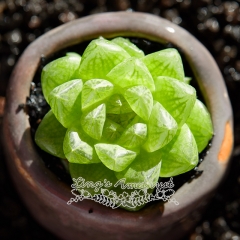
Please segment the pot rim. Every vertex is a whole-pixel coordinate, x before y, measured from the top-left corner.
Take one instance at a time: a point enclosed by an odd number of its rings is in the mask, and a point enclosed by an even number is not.
[[[3,133],[6,156],[12,161],[7,163],[17,187],[20,178],[22,179],[24,188],[28,185],[28,194],[36,194],[38,199],[56,210],[54,205],[57,201],[61,212],[65,203],[69,209],[64,210],[69,214],[76,213],[81,221],[85,218],[94,224],[101,223],[120,227],[131,232],[131,227],[150,231],[156,224],[158,228],[167,226],[169,221],[177,221],[192,213],[192,209],[205,204],[210,193],[216,188],[226,172],[233,145],[233,128],[232,111],[225,84],[217,65],[210,54],[201,43],[185,30],[164,19],[150,14],[133,12],[114,12],[112,13],[102,13],[81,18],[60,26],[44,34],[27,47],[14,69],[9,82],[5,112],[3,123]],[[206,103],[212,117],[215,134],[208,154],[198,168],[204,171],[201,177],[193,180],[191,184],[185,183],[173,196],[181,204],[177,206],[170,202],[164,204],[156,203],[137,212],[128,212],[122,209],[111,209],[89,200],[68,205],[67,201],[72,197],[69,187],[58,181],[55,175],[46,168],[35,150],[30,133],[30,128],[26,114],[18,109],[18,105],[24,102],[29,93],[29,86],[40,63],[41,55],[47,57],[52,53],[73,45],[98,37],[111,38],[118,36],[135,37],[145,38],[159,43],[171,42],[182,50],[193,71],[194,75],[203,94]],[[88,209],[94,209],[94,217],[88,213]],[[109,217],[103,220],[104,214]],[[77,221],[73,217],[70,221]],[[22,197],[26,199],[23,195],[20,190]]]

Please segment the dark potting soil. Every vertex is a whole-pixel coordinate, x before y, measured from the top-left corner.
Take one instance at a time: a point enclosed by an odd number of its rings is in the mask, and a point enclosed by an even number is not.
[[[228,176],[212,200],[199,225],[185,239],[197,240],[206,239],[219,239],[223,240],[230,239],[236,240],[240,239],[240,93],[240,53],[239,49],[240,37],[240,0],[234,1],[212,0],[100,0],[10,0],[0,1],[0,59],[1,63],[0,70],[1,75],[0,84],[0,95],[4,97],[8,80],[15,63],[22,52],[30,42],[45,32],[61,24],[72,20],[76,18],[99,12],[129,10],[147,12],[162,16],[183,27],[190,32],[206,46],[216,60],[225,80],[233,108],[234,116],[234,130],[235,142],[231,166]],[[26,210],[11,184],[4,162],[0,160],[0,239],[57,239],[41,227],[35,222]],[[0,157],[3,157],[0,145]]]

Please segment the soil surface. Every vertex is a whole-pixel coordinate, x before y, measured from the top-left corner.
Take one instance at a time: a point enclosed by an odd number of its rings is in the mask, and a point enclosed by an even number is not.
[[[217,62],[223,74],[232,104],[234,115],[234,127],[235,143],[231,166],[228,176],[212,200],[199,225],[183,239],[200,239],[240,240],[240,93],[240,52],[239,48],[240,40],[240,1],[202,0],[106,0],[27,0],[6,0],[0,2],[0,83],[0,125],[2,119],[5,93],[8,80],[11,72],[18,58],[29,43],[45,32],[63,23],[94,13],[112,11],[136,11],[147,12],[164,17],[188,30],[207,47]],[[57,239],[53,235],[41,227],[30,215],[18,196],[10,179],[5,165],[2,146],[0,146],[0,239],[6,240],[11,239]],[[62,171],[62,167],[56,168],[56,164],[46,166],[56,170],[56,174]],[[37,87],[32,86],[33,91],[39,91]],[[60,180],[69,181],[66,176]]]

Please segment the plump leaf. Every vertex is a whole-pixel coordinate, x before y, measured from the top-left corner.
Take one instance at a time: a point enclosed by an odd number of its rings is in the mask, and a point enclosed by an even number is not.
[[[65,83],[55,88],[50,92],[49,97],[49,103],[54,114],[58,120],[63,126],[67,128],[71,126],[76,122],[80,122],[81,112],[81,94],[83,83],[82,85],[82,80],[72,80],[70,81]]]
[[[134,112],[139,116],[146,121],[148,121],[150,115],[152,110],[153,104],[153,99],[152,95],[150,91],[147,87],[143,86],[135,86],[130,88],[125,91],[124,96],[127,101]]]
[[[197,165],[198,161],[198,152],[197,145],[193,136],[187,124],[184,124],[180,130],[178,132],[172,141],[166,146],[160,150],[161,152],[162,164],[160,173],[160,177],[169,177],[178,175],[186,172],[192,169]]]
[[[117,172],[123,171],[126,167],[128,167],[135,158],[136,157],[136,153],[132,151],[126,149],[118,145],[114,144],[95,144],[95,148],[98,156],[104,165],[110,169]]]
[[[129,39],[124,38],[120,37],[118,37],[111,40],[111,41],[117,44],[121,47],[126,51],[128,52],[130,56],[138,58],[140,58],[144,57],[144,52],[138,48],[135,44],[131,43]]]
[[[121,94],[113,94],[109,99],[106,104],[107,105],[106,110],[107,113],[116,114],[122,114],[132,112],[132,110],[131,108],[125,99]]]
[[[210,115],[207,109],[203,103],[197,99],[189,117],[186,122],[192,132],[197,144],[199,154],[206,147],[213,134],[213,127]]]
[[[79,74],[80,78],[84,80],[95,79],[99,78],[100,79],[106,79],[106,76],[110,70],[120,63],[124,60],[130,57],[130,55],[122,48],[118,45],[110,41],[103,39],[97,39],[90,42],[90,43],[85,50],[82,56],[82,59],[81,64],[79,70]]]
[[[180,127],[183,125],[189,116],[194,105],[196,100],[196,90],[191,86],[183,82],[181,82],[175,79],[167,77],[158,77],[155,82],[156,86],[156,90],[153,94],[154,100],[160,102],[163,106],[172,116],[177,122]]]
[[[153,153],[148,153],[143,150],[141,152],[131,164],[130,166],[123,171],[114,173],[118,179],[126,179],[125,183],[137,183],[140,185],[136,185],[140,188],[138,189],[145,188],[154,188],[154,187],[158,181],[160,172],[161,164],[161,156],[159,151],[157,151]]]
[[[93,79],[86,81],[84,84],[82,92],[82,109],[83,111],[94,104],[99,103],[111,95],[114,89],[114,88],[113,84],[106,80],[100,79]]]
[[[65,158],[65,156],[63,150],[63,141],[65,136],[66,130],[58,121],[51,110],[45,115],[45,116],[42,120],[36,132],[35,137],[35,141],[40,148],[45,151],[57,157],[61,158]]]
[[[91,137],[95,139],[100,140],[102,135],[103,127],[105,122],[106,116],[106,108],[105,104],[101,104],[96,108],[90,111],[83,113],[81,119],[81,124],[84,131]]]
[[[77,70],[80,64],[81,58],[82,57],[74,56],[64,56],[66,57],[59,58],[53,61],[48,64],[43,68],[41,76],[41,80],[42,88],[44,96],[48,103],[48,97],[51,91],[56,87],[62,84],[71,80],[76,79],[75,71]]]
[[[107,118],[106,120],[103,128],[102,139],[105,142],[112,143],[119,139],[124,130],[124,128],[120,125],[113,121]]]
[[[69,166],[71,177],[76,179],[81,178],[82,178],[82,182],[81,180],[78,185],[79,187],[79,192],[83,189],[87,191],[92,195],[101,193],[101,189],[109,189],[113,188],[114,185],[117,180],[113,171],[112,171],[106,167],[101,163],[95,164],[83,164],[69,163]],[[102,182],[103,186],[100,186]]]
[[[64,153],[69,162],[73,163],[84,164],[88,164],[101,162],[98,157],[96,153],[94,148],[82,139],[81,138],[81,134],[80,134],[75,130],[77,129],[68,129],[65,136],[63,144],[63,147]]]
[[[181,57],[176,49],[170,48],[169,49],[165,49],[148,55],[143,58],[142,59],[142,60],[145,64],[151,73],[154,80],[159,76],[166,76],[177,79],[181,81],[184,81],[184,71],[182,62]]]
[[[110,71],[107,75],[107,79],[108,79],[114,84],[122,88],[127,88],[131,87],[135,85],[141,85],[145,86],[151,90],[152,91],[156,90],[155,89],[154,83],[151,75],[147,68],[144,64],[140,59],[134,58],[133,57],[127,59],[119,64]]]
[[[78,133],[82,140],[88,143],[92,146],[99,141],[95,139],[90,136],[84,131],[82,126],[80,121],[78,124],[79,125],[72,126],[72,130],[73,129],[78,132]]]
[[[143,146],[145,150],[149,152],[153,152],[163,147],[171,141],[176,133],[178,128],[178,126],[176,122],[173,118],[159,102],[155,102],[147,125],[148,129],[148,135],[147,140],[144,144]]]
[[[118,144],[124,147],[131,149],[138,147],[146,140],[147,132],[147,125],[143,123],[135,123],[127,128],[121,136],[118,142]]]

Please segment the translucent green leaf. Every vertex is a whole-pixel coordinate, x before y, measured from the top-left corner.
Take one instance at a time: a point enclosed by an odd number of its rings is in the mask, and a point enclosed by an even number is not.
[[[126,149],[118,145],[112,144],[95,144],[94,146],[96,150],[98,156],[104,165],[110,169],[117,172],[122,171],[128,166],[129,166],[136,156],[136,153],[132,151]]]
[[[131,87],[135,85],[141,85],[145,86],[151,90],[152,91],[156,90],[155,89],[154,82],[150,73],[147,68],[144,64],[140,59],[134,58],[133,57],[127,59],[119,64],[110,71],[107,75],[107,79],[108,79],[114,84],[121,87],[122,88]]]
[[[85,132],[82,127],[80,122],[77,123],[79,124],[76,124],[70,128],[78,133],[82,141],[86,142],[90,145],[92,146],[96,143],[99,142],[95,139],[94,139]]]
[[[198,163],[198,152],[197,145],[193,136],[187,124],[184,124],[180,130],[178,132],[174,138],[168,145],[161,149],[162,164],[160,173],[160,177],[167,177],[176,176],[180,174],[184,173],[194,168]]]
[[[78,53],[74,52],[67,52],[66,55],[67,56],[79,57],[81,60],[81,57]]]
[[[90,136],[95,139],[100,140],[102,135],[103,127],[105,122],[106,116],[106,108],[105,104],[101,104],[96,108],[94,110],[83,113],[81,119],[81,124],[84,131]]]
[[[106,120],[103,128],[102,139],[105,142],[112,143],[119,139],[124,130],[124,128],[120,125],[113,121],[107,118]]]
[[[121,136],[118,142],[118,144],[122,146],[130,149],[138,147],[146,140],[147,132],[147,125],[143,123],[138,123],[134,124],[125,130],[123,134]]]
[[[129,112],[131,113],[119,114],[107,114],[107,117],[111,120],[119,124],[124,128],[131,123],[131,122],[136,116],[137,115],[133,112]]]
[[[142,59],[142,60],[145,64],[151,73],[154,80],[159,76],[166,76],[177,79],[181,81],[184,81],[184,71],[181,57],[176,49],[170,48],[169,49],[165,49],[148,55],[143,58]]]
[[[113,84],[106,80],[100,79],[93,79],[86,81],[84,84],[82,92],[82,110],[84,110],[94,104],[99,103],[103,100],[110,96],[112,93],[114,88]]]
[[[75,123],[73,122],[78,122],[80,121],[81,113],[81,97],[82,85],[82,80],[72,80],[70,81],[65,83],[55,88],[50,92],[49,97],[49,103],[54,114],[58,120],[63,126],[67,128],[71,126]]]
[[[76,56],[64,56],[66,57],[59,58],[53,61],[48,64],[43,68],[41,76],[41,80],[42,88],[44,96],[48,103],[48,97],[51,91],[56,87],[62,84],[71,80],[76,79],[75,74],[75,72],[78,68],[80,64],[81,58]]]
[[[144,57],[144,52],[141,50],[134,44],[129,41],[130,40],[125,38],[119,37],[112,39],[111,41],[117,44],[124,49],[124,50],[128,52],[130,56],[138,58]]]
[[[154,100],[159,101],[163,106],[172,116],[177,122],[180,127],[183,125],[189,116],[194,105],[196,100],[196,90],[191,86],[185,83],[179,81],[175,79],[167,77],[158,77],[155,82],[156,87],[156,91],[153,94]]]
[[[132,112],[132,110],[131,108],[125,99],[121,94],[113,94],[109,99],[106,104],[107,105],[106,110],[107,113],[116,114],[122,114]]]
[[[73,163],[84,164],[88,164],[101,162],[98,157],[95,151],[95,149],[82,139],[78,132],[74,129],[68,129],[65,136],[63,144],[63,147],[64,153],[69,162]]]
[[[190,84],[190,81],[193,79],[190,77],[184,77],[184,81],[186,84]]]
[[[57,157],[61,158],[65,158],[65,156],[63,150],[63,142],[66,131],[66,127],[65,129],[58,121],[51,110],[45,115],[45,116],[38,127],[35,136],[35,141],[40,148],[45,151]]]
[[[82,182],[81,180],[78,185],[80,193],[82,188],[83,189],[89,192],[92,196],[95,194],[99,194],[101,193],[101,189],[111,189],[117,180],[113,171],[110,170],[101,163],[95,164],[83,164],[69,163],[69,167],[71,176],[73,178],[78,179],[82,178]]]
[[[210,115],[207,109],[203,103],[197,99],[189,117],[186,122],[192,132],[197,144],[199,153],[206,147],[213,134],[213,127]]]
[[[146,121],[148,121],[150,115],[152,110],[153,104],[153,99],[152,95],[150,91],[147,87],[143,86],[135,86],[130,88],[125,91],[124,96],[127,101],[134,112],[139,116]]]
[[[130,166],[123,171],[119,172],[115,172],[116,177],[121,180],[121,179],[125,179],[124,183],[128,183],[129,187],[133,186],[129,183],[138,183],[138,184],[134,186],[138,188],[136,189],[144,189],[153,188],[153,190],[155,186],[158,181],[161,167],[161,156],[159,151],[157,151],[153,153],[148,153],[144,151],[141,151],[141,152],[131,164]],[[118,185],[122,185],[123,186],[120,181],[118,181]]]
[[[173,118],[159,102],[155,102],[155,103],[148,122],[148,135],[147,140],[144,144],[143,146],[145,150],[149,152],[153,152],[163,147],[171,141],[176,133],[178,128],[178,126],[176,122]]]
[[[98,78],[102,79],[106,79],[106,76],[110,70],[118,64],[120,63],[127,58],[131,57],[130,56],[125,50],[118,45],[110,41],[103,39],[97,39],[90,42],[90,43],[85,50],[82,56],[82,59],[81,64],[79,70],[79,76],[81,76],[81,79],[86,80]]]

